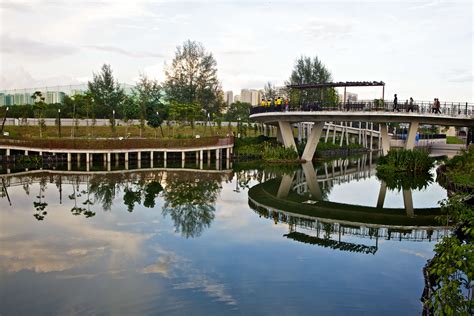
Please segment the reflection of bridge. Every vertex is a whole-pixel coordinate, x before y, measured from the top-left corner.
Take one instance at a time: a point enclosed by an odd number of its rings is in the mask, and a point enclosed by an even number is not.
[[[372,253],[374,249],[345,244],[344,245],[327,242],[327,238],[337,237],[337,241],[342,243],[341,236],[353,236],[374,239],[377,247],[379,238],[416,241],[427,241],[436,240],[446,234],[448,228],[439,226],[435,217],[441,214],[440,208],[414,209],[410,190],[403,190],[405,209],[383,208],[387,185],[382,182],[376,207],[353,205],[326,201],[322,200],[323,192],[336,183],[352,181],[350,179],[362,179],[370,176],[374,168],[371,163],[360,159],[355,163],[350,164],[348,160],[337,160],[332,166],[324,165],[319,170],[315,170],[311,162],[303,163],[303,168],[295,173],[283,175],[281,179],[272,179],[252,187],[249,191],[249,205],[261,215],[269,218],[273,218],[275,222],[284,222],[290,224],[290,232],[286,237],[307,243],[313,243],[332,248]],[[295,232],[297,227],[317,232],[315,237]],[[339,169],[339,172],[327,172],[333,168]],[[323,232],[326,237],[322,238]]]
[[[308,161],[312,159],[326,122],[351,122],[358,121],[380,123],[380,128],[381,142],[384,155],[388,152],[390,148],[387,123],[410,123],[405,149],[413,149],[415,144],[416,134],[420,124],[427,124],[447,126],[457,126],[470,127],[474,126],[474,121],[471,110],[469,113],[433,114],[429,113],[397,112],[381,111],[377,111],[301,111],[279,112],[270,112],[258,113],[250,115],[250,119],[266,124],[277,125],[278,129],[278,137],[286,148],[297,147],[294,141],[292,124],[303,122],[315,122],[314,123],[301,159]]]

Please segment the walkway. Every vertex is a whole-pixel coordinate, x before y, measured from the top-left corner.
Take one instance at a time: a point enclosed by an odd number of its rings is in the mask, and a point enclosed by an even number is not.
[[[263,108],[263,113],[261,108],[254,108],[253,112],[250,116],[251,120],[267,124],[276,125],[278,128],[278,137],[286,148],[296,148],[291,124],[303,122],[314,122],[314,125],[308,138],[307,145],[301,158],[308,161],[312,159],[326,122],[356,122],[358,121],[380,123],[380,129],[382,148],[384,154],[388,153],[390,147],[387,123],[409,123],[410,125],[405,149],[414,149],[416,135],[419,125],[424,124],[448,126],[474,127],[473,105],[466,106],[465,111],[460,111],[452,109],[444,111],[449,114],[434,114],[420,109],[416,112],[394,112],[387,109],[379,109],[372,111],[363,107],[359,110],[352,110],[348,111],[342,110],[306,111],[301,110],[282,112],[275,108]]]

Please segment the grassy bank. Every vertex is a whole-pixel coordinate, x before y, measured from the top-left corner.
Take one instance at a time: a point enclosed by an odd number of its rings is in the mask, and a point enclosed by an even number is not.
[[[462,152],[461,154],[454,157],[449,160],[442,166],[438,170],[439,177],[440,183],[446,186],[460,187],[458,188],[463,189],[474,190],[474,147],[471,146],[470,148]]]
[[[77,126],[79,127],[65,126],[61,126],[61,134],[62,138],[71,138],[72,134],[76,138],[109,138],[113,137],[134,138],[138,137],[149,138],[181,138],[192,137],[196,135],[205,136],[224,136],[233,133],[235,136],[237,132],[237,127],[233,126],[217,126],[213,127],[207,126],[195,126],[193,130],[190,126],[162,126],[162,129],[158,128],[156,129],[146,126],[141,131],[140,126],[136,125],[130,126],[117,126],[114,134],[109,126]],[[34,125],[27,126],[5,126],[4,131],[8,132],[12,138],[39,138],[39,127]],[[58,126],[49,126],[42,129],[43,138],[58,138]],[[246,135],[253,137],[260,135],[259,129],[247,128]]]

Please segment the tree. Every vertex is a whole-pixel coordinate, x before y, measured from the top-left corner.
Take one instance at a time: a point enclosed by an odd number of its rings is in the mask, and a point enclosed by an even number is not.
[[[172,100],[170,108],[170,116],[175,120],[179,121],[183,126],[187,121],[191,126],[194,134],[194,122],[196,118],[200,115],[200,109],[197,103],[179,103]]]
[[[250,103],[242,102],[238,101],[231,104],[230,105],[226,114],[225,115],[225,119],[228,121],[236,121],[240,118],[243,121],[248,121],[250,108],[252,107]]]
[[[273,100],[277,95],[277,91],[274,85],[269,81],[264,87],[264,94],[263,96],[267,101],[268,99]]]
[[[126,95],[125,100],[122,104],[123,105],[122,114],[122,118],[123,122],[126,124],[126,134],[128,137],[128,131],[130,124],[131,120],[139,116],[140,110],[138,106],[138,102],[134,96],[127,96]],[[142,127],[140,130],[140,136],[142,136]]]
[[[173,101],[180,104],[197,104],[199,108],[209,113],[219,113],[224,104],[223,99],[223,94],[217,76],[217,63],[211,52],[206,52],[202,44],[188,40],[182,46],[178,46],[173,60],[171,65],[165,69],[166,80],[165,85],[166,94],[169,101]]]
[[[320,60],[315,56],[314,58],[302,56],[295,61],[295,64],[289,79],[286,83],[288,85],[315,83],[326,83],[332,81],[332,76],[330,72]],[[337,91],[333,88],[326,88],[322,89],[294,90],[289,91],[290,96],[293,103],[301,104],[313,102],[318,102],[332,105],[337,102]]]
[[[93,80],[88,82],[88,87],[91,98],[95,105],[98,116],[103,117],[108,117],[110,122],[113,133],[115,133],[115,127],[116,125],[114,112],[121,108],[121,105],[124,100],[125,94],[118,82],[114,78],[110,65],[104,64],[99,74],[93,74]]]
[[[46,127],[44,117],[44,112],[46,108],[46,103],[44,102],[45,98],[42,93],[41,91],[35,91],[31,97],[34,103],[34,104],[33,108],[36,119],[37,117],[39,130],[40,138],[42,138],[42,134],[43,130]]]

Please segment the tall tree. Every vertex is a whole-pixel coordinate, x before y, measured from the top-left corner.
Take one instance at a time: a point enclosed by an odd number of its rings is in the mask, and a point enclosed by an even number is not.
[[[285,84],[292,84],[325,83],[330,82],[333,80],[330,72],[320,60],[315,56],[314,58],[302,56],[295,61],[295,64],[289,79]],[[293,104],[297,103],[301,104],[313,102],[321,102],[324,104],[332,104],[337,102],[337,94],[335,88],[327,88],[323,89],[295,90],[290,90],[289,92]]]
[[[161,100],[163,96],[162,86],[155,80],[147,78],[145,75],[141,74],[137,84],[133,91],[137,104],[140,123],[140,135],[141,137],[146,121],[149,126],[155,128],[160,127],[163,122],[168,116],[168,108]]]
[[[121,105],[124,100],[125,94],[118,82],[114,79],[112,70],[110,65],[104,64],[101,69],[101,72],[97,74],[93,73],[93,80],[88,82],[88,87],[92,100],[96,106],[95,106],[98,116],[103,117],[108,117],[109,119],[112,130],[115,134],[115,128],[116,124],[115,119],[115,114],[119,108],[121,110]]]
[[[203,110],[208,113],[219,113],[224,104],[222,91],[217,76],[217,63],[212,54],[206,51],[201,43],[188,40],[182,46],[178,46],[173,60],[170,66],[165,69],[166,80],[165,85],[166,94],[169,100],[184,104],[196,104]]]
[[[277,92],[274,84],[273,84],[269,81],[264,87],[264,93],[263,97],[268,100],[269,99],[273,100],[276,96]]]
[[[44,117],[44,112],[46,108],[45,98],[42,93],[41,91],[35,91],[31,97],[34,103],[33,107],[35,116],[37,118],[40,138],[42,138],[42,133],[43,131],[46,127]]]
[[[250,108],[252,107],[250,103],[242,102],[238,101],[231,104],[230,105],[227,112],[224,117],[228,121],[238,121],[238,119],[243,120],[241,121],[248,122],[249,120],[249,116]]]

